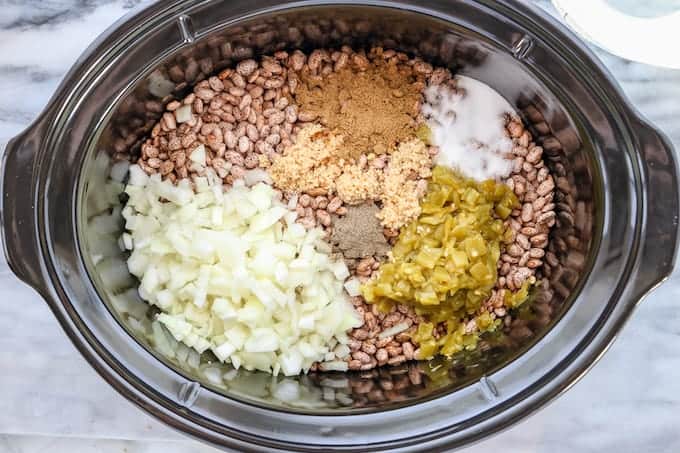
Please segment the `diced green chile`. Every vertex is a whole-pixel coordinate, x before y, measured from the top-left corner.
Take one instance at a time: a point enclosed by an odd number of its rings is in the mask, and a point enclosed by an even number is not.
[[[500,255],[501,243],[509,241],[511,236],[504,226],[504,221],[518,205],[518,200],[507,185],[490,180],[480,182],[464,177],[447,167],[437,166],[433,170],[427,193],[421,204],[422,211],[419,217],[401,230],[390,260],[380,267],[377,277],[363,285],[361,291],[367,302],[377,304],[381,310],[388,310],[395,304],[410,304],[427,322],[420,324],[412,339],[419,345],[418,359],[428,359],[438,354],[449,356],[464,349],[475,349],[480,333],[493,330],[501,323],[486,312],[480,312],[480,308],[490,295],[497,280],[497,265]],[[505,296],[509,305],[516,306],[526,297],[527,287]],[[477,327],[473,333],[467,333],[465,323],[474,318]],[[435,338],[434,329],[445,325],[445,333]]]

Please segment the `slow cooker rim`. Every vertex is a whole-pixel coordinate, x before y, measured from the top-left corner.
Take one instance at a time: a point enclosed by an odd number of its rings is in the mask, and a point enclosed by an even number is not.
[[[47,293],[46,298],[51,300],[49,304],[64,329],[81,352],[98,372],[112,385],[120,392],[130,400],[131,396],[125,394],[125,391],[140,392],[142,391],[131,385],[127,378],[123,378],[124,383],[120,381],[121,375],[114,370],[109,363],[104,363],[99,354],[93,352],[94,349],[82,335],[81,326],[77,326],[74,322],[74,315],[77,319],[77,314],[71,311],[72,307],[59,306],[60,304],[53,302],[58,299],[62,299],[63,294],[57,294],[53,289]],[[58,109],[59,97],[59,93],[50,103],[46,109],[44,114],[38,119],[38,122],[44,121],[47,117],[56,118],[59,114]],[[191,427],[180,421],[184,420],[171,410],[172,414],[165,417],[157,415],[166,422],[185,431]],[[629,106],[626,102],[620,102],[624,113],[628,113],[630,116],[623,115],[624,118],[632,118],[642,123],[644,122]],[[87,51],[91,54],[95,54],[104,43],[107,38],[100,38],[99,43]],[[64,80],[63,84],[67,85],[69,81],[78,71],[79,67],[75,67]],[[120,25],[127,22],[120,21],[119,23],[107,32],[109,38]],[[147,8],[140,10],[137,14],[149,14],[153,5],[149,5]],[[629,304],[623,318],[627,318],[632,310],[633,306]],[[619,87],[613,82],[614,92],[620,97]],[[173,8],[173,4],[164,10],[166,15]],[[52,274],[47,269],[43,267],[43,275]],[[602,352],[607,348],[610,341],[607,341],[604,346]],[[602,74],[606,79],[609,78],[609,73]],[[541,401],[537,401],[538,405],[543,405],[543,397]],[[139,398],[135,398],[138,404],[142,405]],[[586,371],[584,368],[576,378]],[[570,382],[566,382],[564,386],[572,385]],[[49,137],[44,141],[49,143]],[[206,436],[205,431],[200,436]],[[501,2],[510,4],[513,2]],[[160,399],[165,399],[162,395]],[[506,423],[511,423],[514,421],[509,421]],[[588,367],[594,363],[593,361]]]

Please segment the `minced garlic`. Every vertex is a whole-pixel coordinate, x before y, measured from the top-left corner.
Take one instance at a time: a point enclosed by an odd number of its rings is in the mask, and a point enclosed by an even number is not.
[[[425,190],[425,179],[431,175],[431,158],[425,145],[420,139],[413,139],[399,145],[396,150],[392,152],[385,174],[381,199],[384,205],[378,216],[384,226],[393,229],[397,229],[416,218],[420,213],[419,201]]]

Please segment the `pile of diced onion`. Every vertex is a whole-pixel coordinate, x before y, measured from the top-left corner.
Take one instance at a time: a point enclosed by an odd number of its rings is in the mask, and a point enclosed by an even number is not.
[[[323,369],[347,370],[344,358],[349,354],[347,331],[363,323],[349,301],[343,285],[350,274],[344,262],[332,259],[321,229],[307,230],[295,222],[296,213],[276,199],[274,189],[252,177],[250,186],[239,180],[228,191],[223,191],[221,180],[211,173],[204,177],[180,181],[177,185],[161,180],[160,175],[147,176],[137,165],[129,167],[129,182],[125,189],[129,199],[122,211],[126,230],[121,239],[123,246],[131,252],[127,265],[130,272],[140,279],[139,296],[162,310],[157,318],[177,340],[201,353],[210,349],[220,361],[250,370],[257,369],[275,374],[295,375],[308,370],[314,362],[323,362]]]

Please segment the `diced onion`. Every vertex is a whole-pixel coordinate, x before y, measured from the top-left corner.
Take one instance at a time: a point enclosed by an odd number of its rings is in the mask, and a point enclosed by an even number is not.
[[[176,185],[161,180],[159,174],[148,176],[134,164],[130,169],[130,184],[124,189],[130,198],[122,212],[127,230],[121,238],[122,245],[131,252],[126,269],[109,265],[109,261],[103,261],[111,281],[117,286],[130,283],[122,278],[128,270],[140,280],[139,296],[162,310],[153,326],[155,343],[165,351],[178,341],[200,353],[210,349],[220,361],[250,370],[268,371],[274,374],[295,375],[310,368],[314,362],[331,361],[330,369],[346,370],[346,364],[338,359],[349,354],[347,331],[362,324],[342,287],[349,273],[343,262],[334,261],[319,229],[306,230],[288,217],[292,212],[275,197],[274,189],[260,182],[264,179],[261,173],[252,170],[245,183],[234,183],[228,192],[223,193],[221,183],[209,174],[194,179],[195,192],[187,182],[181,181]],[[193,151],[190,158],[197,163],[204,162],[206,151],[202,145]],[[161,325],[168,329],[166,337],[157,332]]]
[[[335,356],[340,359],[342,359],[346,357],[350,354],[351,350],[348,346],[344,344],[339,344],[334,350]]]
[[[142,168],[137,165],[132,165],[129,170],[129,175],[128,186],[138,186],[142,187],[146,185],[149,178]]]

